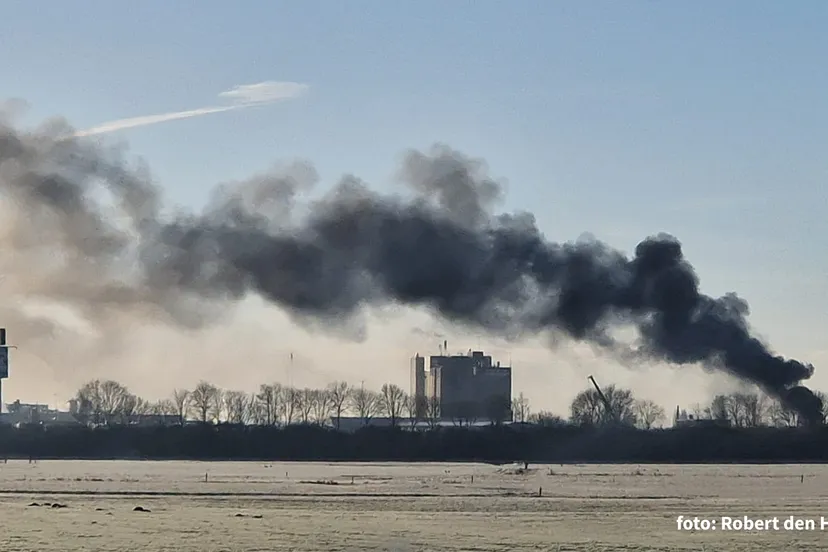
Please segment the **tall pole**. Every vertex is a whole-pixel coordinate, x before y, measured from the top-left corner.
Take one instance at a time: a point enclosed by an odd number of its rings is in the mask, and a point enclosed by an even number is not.
[[[0,328],[0,355],[2,355],[2,361],[0,361],[0,369],[3,373],[0,373],[0,415],[3,411],[3,405],[2,384],[3,380],[8,374],[8,352],[6,340],[6,328]]]

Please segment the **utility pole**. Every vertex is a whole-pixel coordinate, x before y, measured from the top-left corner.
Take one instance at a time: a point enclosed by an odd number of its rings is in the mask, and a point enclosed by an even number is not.
[[[0,328],[0,415],[3,411],[2,385],[3,379],[8,379],[9,371],[9,359],[8,354],[9,348],[16,348],[16,347],[7,345],[6,336],[6,328]]]

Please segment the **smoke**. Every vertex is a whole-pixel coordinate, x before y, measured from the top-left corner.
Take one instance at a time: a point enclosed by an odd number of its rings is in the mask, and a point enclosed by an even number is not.
[[[310,164],[297,163],[219,188],[204,212],[163,216],[161,196],[145,167],[130,167],[120,151],[105,149],[76,138],[65,124],[53,123],[30,132],[0,124],[0,188],[4,206],[3,244],[7,251],[1,264],[9,286],[20,296],[51,300],[76,308],[93,326],[111,331],[139,316],[191,328],[208,324],[234,302],[254,292],[306,323],[320,323],[330,327],[357,326],[363,307],[393,304],[428,307],[444,319],[488,331],[509,335],[564,334],[573,339],[591,342],[626,359],[647,358],[678,364],[702,363],[762,387],[809,420],[820,419],[821,401],[799,383],[813,374],[813,366],[775,355],[749,331],[747,303],[734,294],[713,298],[700,293],[698,278],[676,239],[663,233],[643,240],[630,258],[591,237],[568,243],[552,243],[539,231],[531,214],[494,214],[493,208],[502,195],[502,186],[488,176],[485,165],[443,145],[406,154],[400,174],[409,195],[381,196],[355,177],[347,177],[318,200],[301,200],[318,179]],[[632,345],[614,340],[612,329],[628,325],[636,326],[638,338]]]

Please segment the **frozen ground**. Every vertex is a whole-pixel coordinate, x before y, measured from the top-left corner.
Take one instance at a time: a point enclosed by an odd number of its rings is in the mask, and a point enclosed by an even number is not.
[[[567,551],[652,550],[763,551],[828,550],[828,529],[820,531],[820,515],[828,516],[828,469],[818,466],[533,465],[527,474],[512,466],[501,467],[476,464],[446,464],[204,463],[196,462],[40,461],[30,464],[25,460],[0,463],[0,514],[3,518],[0,547],[3,552],[142,551],[388,551]],[[816,519],[816,531],[726,532],[680,532],[675,529],[677,515],[706,517],[720,522],[720,516],[797,517]],[[136,505],[151,511],[134,512]],[[43,503],[66,505],[56,509]]]

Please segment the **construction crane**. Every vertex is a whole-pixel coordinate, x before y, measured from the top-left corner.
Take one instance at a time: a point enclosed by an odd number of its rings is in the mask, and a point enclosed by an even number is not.
[[[611,422],[616,423],[618,422],[618,416],[611,404],[597,383],[592,375],[588,376],[588,378],[591,382],[595,388],[597,392],[599,397],[603,403],[605,407],[605,415]]]

